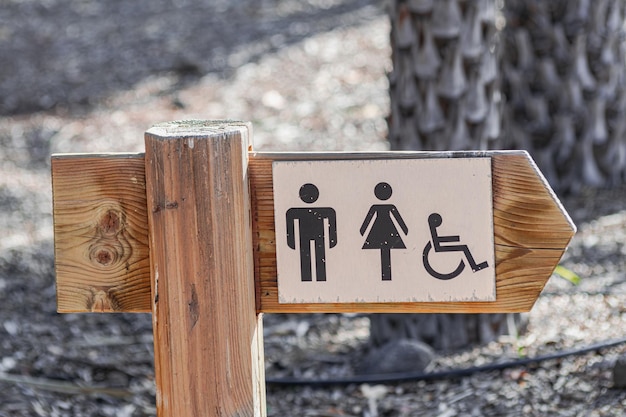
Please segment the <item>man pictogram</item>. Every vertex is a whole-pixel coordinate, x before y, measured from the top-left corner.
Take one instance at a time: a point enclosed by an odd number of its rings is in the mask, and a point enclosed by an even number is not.
[[[287,244],[292,249],[296,249],[295,223],[298,222],[298,227],[301,276],[301,281],[312,281],[312,264],[311,257],[313,252],[315,256],[315,275],[317,281],[326,281],[326,269],[325,248],[326,238],[328,238],[329,247],[333,248],[337,243],[336,214],[334,209],[329,207],[302,207],[289,209],[286,214],[287,230]],[[299,195],[301,200],[309,205],[316,202],[319,196],[319,190],[314,184],[308,183],[300,187]]]

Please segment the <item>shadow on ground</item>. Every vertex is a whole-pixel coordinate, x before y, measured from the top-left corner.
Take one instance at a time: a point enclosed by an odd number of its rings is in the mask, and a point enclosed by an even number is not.
[[[382,14],[382,7],[371,0],[310,0],[305,2],[278,0],[236,0],[173,1],[162,0],[87,2],[76,0],[23,1],[9,0],[0,9],[0,114],[17,114],[59,107],[74,109],[91,105],[114,92],[127,89],[149,76],[164,73],[176,73],[181,81],[175,88],[211,72],[227,76],[234,69],[263,55],[312,35],[340,26],[347,26]]]

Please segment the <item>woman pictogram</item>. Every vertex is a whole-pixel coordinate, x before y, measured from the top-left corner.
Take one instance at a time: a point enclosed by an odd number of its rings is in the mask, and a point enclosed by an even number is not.
[[[376,204],[371,206],[367,215],[360,229],[360,234],[364,236],[369,226],[370,229],[362,249],[377,249],[381,251],[381,272],[382,280],[391,280],[391,261],[390,257],[391,249],[405,249],[406,247],[396,226],[397,223],[406,236],[408,233],[408,229],[395,205],[389,204]],[[392,194],[392,187],[387,183],[381,182],[376,185],[374,192],[375,196],[382,201],[388,200]]]

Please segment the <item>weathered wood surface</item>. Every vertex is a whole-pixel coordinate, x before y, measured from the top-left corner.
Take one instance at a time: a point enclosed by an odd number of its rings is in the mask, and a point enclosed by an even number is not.
[[[150,260],[152,277],[153,323],[157,396],[157,415],[161,417],[188,417],[211,415],[227,417],[265,416],[265,392],[261,318],[256,314],[251,231],[250,204],[246,174],[247,170],[249,125],[238,123],[200,122],[191,125],[186,122],[173,122],[155,126],[146,132],[146,172],[147,210],[150,235]]]
[[[52,170],[53,202],[58,311],[66,313],[91,311],[98,312],[113,312],[117,311],[138,312],[150,311],[150,278],[145,184],[143,155],[137,154],[107,155],[54,155],[51,161]]]
[[[502,152],[434,153],[408,152],[373,154],[363,153],[279,154],[250,153],[248,176],[250,185],[253,223],[253,240],[257,312],[444,312],[448,313],[507,312],[521,312],[530,310],[575,232],[575,227],[525,151],[503,151]],[[492,161],[497,300],[493,302],[412,303],[296,304],[279,304],[277,290],[272,179],[271,165],[274,160],[317,159],[398,158],[457,157],[464,156],[490,156]],[[59,298],[59,310],[91,311],[83,298]],[[83,273],[85,289],[89,287],[89,279],[101,286],[104,281],[113,288],[121,278],[115,275],[89,277]],[[137,305],[149,302],[149,293],[137,291],[132,294]],[[60,287],[65,285],[66,277],[57,270],[57,282]],[[147,274],[141,278],[148,284],[150,278]],[[111,157],[111,163],[118,163],[115,157]],[[111,189],[115,189],[117,185],[111,184]],[[72,238],[67,236],[59,236],[64,239]],[[143,221],[147,223],[147,213]]]

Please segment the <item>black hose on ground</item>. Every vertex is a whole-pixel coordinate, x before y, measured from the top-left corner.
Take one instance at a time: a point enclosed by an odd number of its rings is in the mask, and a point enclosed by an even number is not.
[[[266,385],[287,386],[312,386],[316,387],[359,384],[374,384],[408,382],[426,381],[466,377],[480,372],[495,371],[511,368],[522,367],[550,360],[560,359],[565,357],[581,355],[600,350],[614,347],[626,343],[626,338],[622,338],[603,342],[578,349],[564,350],[531,358],[526,358],[466,368],[457,368],[448,370],[426,373],[409,372],[405,373],[361,375],[343,378],[323,379],[275,378],[266,378]]]

